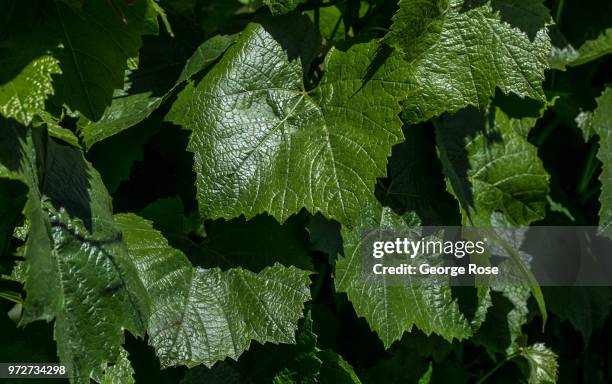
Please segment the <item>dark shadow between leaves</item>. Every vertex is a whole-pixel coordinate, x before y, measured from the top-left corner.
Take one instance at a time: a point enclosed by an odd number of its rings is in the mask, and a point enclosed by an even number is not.
[[[436,152],[434,126],[421,124],[423,125],[407,125],[403,127],[405,141],[393,147],[391,156],[387,166],[387,178],[379,179],[374,193],[383,205],[388,206],[401,215],[410,211],[415,211],[425,226],[436,225],[461,225],[461,219],[456,199],[447,191],[440,161]]]
[[[90,190],[90,176],[88,173],[88,167],[82,154],[80,151],[72,147],[59,144],[54,140],[49,138],[47,147],[45,179],[43,185],[43,193],[50,198],[53,205],[57,207],[63,207],[73,217],[79,218],[84,224],[88,231],[92,234],[92,216]]]
[[[543,3],[517,0],[465,0],[460,11],[464,13],[480,7],[485,6],[489,3],[494,13],[499,13],[501,21],[521,30],[528,36],[529,40],[533,41],[539,31],[545,28],[547,24],[553,23],[550,12]]]
[[[315,29],[310,19],[306,16],[294,12],[280,17],[272,17],[268,15],[258,15],[254,21],[260,23],[265,29],[282,46],[283,50],[287,53],[289,61],[300,59],[304,74],[309,73],[310,65],[319,52],[321,37]]]
[[[474,344],[482,346],[490,353],[503,353],[510,345],[512,341],[511,333],[508,322],[508,315],[515,305],[499,292],[491,292],[492,306],[487,313],[486,319],[476,334],[472,339]]]
[[[500,135],[495,129],[495,113],[494,108],[486,115],[474,108],[468,108],[451,115],[444,115],[434,121],[436,132],[436,140],[443,168],[452,185],[462,207],[469,216],[471,209],[474,205],[474,200],[472,192],[472,186],[468,178],[468,173],[470,166],[466,146],[466,142],[482,134],[489,145],[503,140]]]

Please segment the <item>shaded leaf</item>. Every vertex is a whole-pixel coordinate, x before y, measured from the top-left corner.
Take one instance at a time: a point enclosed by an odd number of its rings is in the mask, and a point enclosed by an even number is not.
[[[460,311],[449,286],[421,285],[416,284],[394,285],[387,285],[380,281],[380,277],[365,273],[362,266],[361,242],[364,230],[379,228],[409,229],[408,224],[405,219],[393,213],[390,209],[373,204],[364,210],[359,225],[352,230],[342,228],[345,257],[339,257],[337,261],[334,276],[336,291],[345,292],[359,316],[363,316],[388,349],[394,341],[401,338],[405,331],[411,331],[414,325],[428,335],[434,332],[450,342],[455,338],[460,340],[470,336],[471,330],[467,320]]]
[[[66,103],[71,110],[77,110],[89,119],[94,121],[101,118],[106,107],[110,105],[114,90],[123,88],[124,78],[128,58],[136,56],[141,45],[141,36],[145,34],[156,34],[158,30],[157,21],[157,14],[150,0],[139,0],[132,2],[114,2],[115,6],[111,7],[106,0],[91,0],[84,3],[80,13],[61,3],[56,3],[57,15],[57,33],[61,38],[63,49],[57,55],[62,73],[54,81],[56,93],[55,98],[61,104]]]
[[[541,85],[544,79],[544,71],[548,66],[550,44],[546,26],[542,25],[540,17],[532,19],[519,17],[516,12],[524,13],[512,7],[511,1],[493,1],[493,7],[506,7],[497,13],[489,2],[477,2],[457,0],[440,0],[433,2],[400,1],[400,9],[391,28],[391,37],[388,41],[400,47],[411,67],[408,79],[410,91],[404,103],[405,116],[409,122],[423,121],[446,112],[454,112],[470,105],[484,108],[497,87],[505,93],[513,93],[520,96],[543,100],[544,96]],[[525,29],[537,31],[532,39],[524,32],[504,22],[504,18],[509,18]],[[509,14],[509,8],[515,13]]]
[[[272,14],[275,15],[284,14],[289,12],[295,9],[300,3],[304,2],[304,0],[263,0],[263,3],[269,7]]]
[[[570,66],[578,66],[590,62],[608,54],[612,53],[612,27],[603,31],[596,39],[585,41],[578,49],[578,57],[567,64]]]
[[[302,315],[303,302],[310,298],[308,288],[309,282],[308,273],[292,267],[286,268],[278,264],[264,269],[258,274],[239,268],[228,270],[194,268],[185,256],[179,251],[170,247],[165,239],[152,227],[151,223],[132,214],[122,214],[115,217],[117,223],[123,233],[130,255],[138,267],[139,273],[151,297],[152,303],[152,313],[148,328],[149,342],[155,348],[163,366],[178,365],[194,366],[200,364],[210,367],[216,362],[229,357],[236,359],[249,347],[251,341],[281,343],[294,343],[297,321]]]
[[[117,359],[125,328],[136,335],[142,335],[148,318],[148,297],[113,223],[110,199],[97,173],[76,148],[58,145],[51,138],[46,144],[46,159],[41,159],[39,131],[5,126],[0,146],[9,145],[12,151],[0,150],[14,157],[9,160],[0,156],[0,163],[27,183],[29,191],[25,212],[30,224],[25,253],[27,263],[26,298],[22,323],[26,324],[38,319],[55,320],[54,332],[60,359],[75,377],[74,382],[89,382],[89,375],[99,366]],[[38,168],[44,160],[45,183],[39,187]]]
[[[612,238],[612,141],[612,88],[607,88],[597,100],[597,107],[593,113],[592,123],[595,131],[599,136],[599,148],[597,156],[603,165],[602,172],[599,178],[602,186],[599,200],[601,204],[599,215],[600,219],[600,232],[608,237]]]
[[[549,177],[538,157],[537,148],[528,142],[527,137],[529,131],[535,123],[535,118],[512,119],[498,108],[491,108],[487,113],[483,114],[473,110],[462,111],[453,116],[441,118],[436,124],[436,137],[443,169],[449,188],[457,198],[462,209],[463,222],[487,227],[491,222],[491,215],[495,212],[501,212],[511,225],[525,225],[544,217],[549,189]]]
[[[569,321],[576,330],[580,332],[586,345],[589,343],[592,333],[596,329],[600,328],[603,324],[610,311],[610,305],[611,293],[609,287],[544,287],[543,290],[546,298],[547,308],[558,317],[561,321]]]
[[[98,121],[91,121],[83,117],[79,121],[80,135],[82,136],[88,150],[96,143],[106,139],[140,123],[152,114],[173,92],[181,83],[189,79],[215,61],[233,42],[234,36],[215,36],[201,44],[187,61],[183,70],[175,84],[169,91],[162,96],[153,96],[153,92],[147,92],[124,95],[113,98],[112,102]]]

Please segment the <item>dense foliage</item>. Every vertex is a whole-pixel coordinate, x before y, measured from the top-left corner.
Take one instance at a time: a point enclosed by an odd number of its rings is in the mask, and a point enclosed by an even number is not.
[[[363,229],[377,226],[452,225],[598,225],[612,238],[612,86],[612,2],[589,0],[79,0],[0,0],[0,294],[2,338],[0,362],[61,362],[69,368],[74,383],[223,383],[246,382],[303,383],[568,383],[612,382],[611,288],[434,287],[386,286],[363,277],[358,249]]]

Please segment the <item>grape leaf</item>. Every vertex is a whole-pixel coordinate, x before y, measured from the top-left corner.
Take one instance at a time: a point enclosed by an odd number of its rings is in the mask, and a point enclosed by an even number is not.
[[[122,89],[124,82],[124,73],[127,68],[127,59],[138,55],[138,51],[141,45],[141,36],[145,34],[154,34],[158,33],[157,13],[150,0],[139,0],[129,3],[116,1],[113,8],[104,0],[92,0],[84,3],[80,13],[61,3],[56,3],[57,15],[57,33],[61,38],[63,49],[58,51],[56,56],[59,60],[62,73],[55,81],[56,100],[61,104],[66,103],[71,110],[77,110],[90,120],[94,121],[101,118],[106,107],[111,104],[114,89]]]
[[[300,3],[304,2],[304,0],[263,0],[263,3],[269,7],[272,14],[274,15],[278,15],[287,13],[295,9]]]
[[[532,42],[526,33],[500,20],[500,13],[516,21],[518,16],[495,11],[489,3],[455,0],[440,0],[433,2],[404,0],[400,2],[400,9],[393,22],[387,42],[400,48],[410,63],[410,72],[407,80],[410,85],[410,91],[404,103],[405,118],[410,122],[423,121],[446,112],[454,112],[467,106],[485,107],[498,86],[504,93],[514,93],[520,96],[543,100],[544,94],[541,86],[551,48],[546,26],[541,24],[540,18],[533,19],[539,26]],[[505,2],[497,1],[498,6]]]
[[[549,60],[551,64],[551,68],[565,71],[567,66],[574,67],[589,63],[611,53],[612,53],[612,28],[607,28],[600,33],[595,39],[585,41],[577,50],[568,42],[562,40],[558,47],[554,46]]]
[[[344,224],[352,224],[372,192],[376,177],[384,176],[386,159],[392,146],[402,139],[398,100],[404,93],[401,59],[392,53],[386,59],[373,43],[353,46],[347,53],[332,49],[325,59],[326,72],[317,88],[308,92],[302,85],[303,76],[299,60],[290,60],[283,48],[265,28],[257,24],[250,24],[216,66],[195,86],[190,84],[179,95],[168,116],[171,121],[193,131],[188,148],[194,155],[194,169],[197,176],[197,195],[202,216],[206,218],[232,218],[243,214],[249,218],[266,211],[282,222],[305,206],[312,214],[317,211]]]
[[[29,125],[34,116],[45,110],[45,100],[54,93],[52,76],[61,73],[58,61],[54,56],[54,52],[59,48],[59,44],[53,35],[39,28],[40,20],[39,10],[45,6],[43,4],[26,0],[7,0],[2,3],[3,10],[0,22],[0,114],[7,118],[12,118],[24,125]]]
[[[544,217],[549,189],[549,178],[537,153],[537,148],[527,141],[527,134],[535,122],[535,118],[512,119],[499,109],[493,107],[484,115],[474,110],[461,111],[453,116],[446,116],[436,122],[436,138],[444,172],[450,189],[456,197],[462,209],[463,222],[477,225],[488,226],[491,221],[491,215],[495,212],[503,213],[511,225],[525,225]]]
[[[362,256],[360,248],[364,230],[375,228],[407,228],[407,223],[404,218],[396,215],[388,208],[373,203],[362,211],[362,219],[358,226],[351,230],[343,228],[344,257],[338,257],[334,275],[336,290],[347,294],[357,314],[366,318],[371,328],[376,332],[387,348],[395,341],[401,338],[404,332],[409,331],[415,326],[428,335],[433,332],[451,342],[455,337],[460,340],[471,336],[471,330],[467,320],[460,311],[456,301],[454,300],[449,286],[420,285],[390,286],[381,283],[380,278],[364,273],[362,266]]]
[[[329,349],[325,349],[318,352],[317,356],[322,362],[319,374],[319,383],[330,384],[362,384],[354,369],[342,356]]]
[[[542,343],[538,343],[526,348],[521,349],[521,355],[529,362],[530,370],[528,381],[531,384],[553,384],[557,382],[557,371],[558,367],[556,354],[549,349]]]
[[[127,329],[136,335],[143,335],[148,317],[148,296],[141,282],[113,223],[110,199],[98,175],[82,158],[82,154],[73,148],[60,146],[49,140],[47,147],[47,167],[43,191],[52,204],[44,203],[43,207],[48,213],[53,245],[50,256],[56,266],[56,276],[49,271],[39,271],[34,276],[47,272],[45,280],[32,280],[32,271],[40,266],[29,264],[27,287],[31,289],[34,285],[42,285],[38,290],[49,289],[49,281],[57,281],[58,290],[52,290],[50,294],[58,295],[61,307],[46,309],[56,311],[55,335],[61,361],[72,367],[71,373],[77,376],[77,382],[90,374],[93,365],[108,361],[114,362],[123,341],[123,330]],[[30,300],[35,299],[28,290],[26,312]],[[36,300],[33,305],[43,304]]]
[[[151,297],[152,309],[148,330],[150,344],[155,347],[162,366],[179,365],[193,366],[201,364],[211,367],[215,362],[230,357],[236,360],[249,346],[251,341],[281,343],[294,343],[297,321],[302,315],[303,303],[310,298],[308,273],[293,267],[286,268],[278,264],[264,269],[258,274],[239,268],[227,270],[194,268],[182,252],[170,247],[164,237],[152,227],[151,223],[132,214],[115,215],[115,220],[122,231],[130,254]]]
[[[30,33],[26,35],[18,36],[2,41],[0,45],[0,74],[0,114],[8,118],[13,118],[22,124],[26,125],[30,124],[34,116],[45,110],[45,100],[54,93],[52,76],[61,73],[58,61],[51,53],[52,45],[44,42],[45,38],[39,34]]]
[[[141,122],[151,115],[174,91],[178,86],[214,62],[233,42],[234,36],[215,36],[201,44],[187,61],[183,70],[172,88],[162,96],[153,96],[152,92],[145,92],[118,96],[113,99],[110,105],[98,121],[92,121],[82,116],[79,120],[79,129],[88,150],[96,143],[115,135]]]
[[[106,363],[116,361],[125,328],[136,335],[143,335],[148,316],[148,297],[113,223],[110,199],[97,173],[84,159],[81,152],[71,146],[62,146],[49,139],[46,144],[46,155],[44,161],[39,150],[42,138],[40,129],[27,130],[10,125],[5,128],[0,152],[9,154],[13,159],[0,158],[1,164],[25,181],[30,189],[25,211],[30,224],[25,253],[28,266],[25,287],[27,293],[22,320],[23,325],[39,319],[55,320],[54,333],[60,359],[75,377],[74,381],[88,383],[93,370]],[[44,163],[44,184],[39,188],[38,167]]]
[[[317,336],[314,332],[312,319],[309,312],[305,317],[301,328],[296,337],[296,345],[294,355],[292,359],[286,363],[285,367],[275,374],[273,381],[275,384],[300,382],[304,384],[311,383],[316,383],[322,363],[317,354],[318,350],[317,345]]]
[[[498,292],[493,292],[493,305],[488,311],[486,319],[472,340],[474,344],[483,346],[492,357],[497,353],[504,353],[507,355],[514,353],[518,346],[517,339],[522,335],[522,327],[527,321],[528,310],[527,306],[527,302],[531,294],[529,288],[517,286],[509,286]]]
[[[597,100],[597,107],[593,113],[592,123],[595,131],[600,136],[599,145],[600,145],[597,156],[602,163],[603,167],[600,179],[602,185],[600,199],[601,206],[599,215],[600,217],[600,232],[610,238],[612,238],[612,145],[612,88],[607,88]]]
[[[102,384],[135,384],[134,376],[134,371],[128,358],[128,352],[124,349],[122,347],[116,363],[107,367],[101,375],[96,376],[96,381]]]
[[[609,28],[601,32],[601,33],[597,38],[584,42],[578,49],[578,57],[567,64],[570,66],[578,66],[590,62],[608,54],[612,53],[612,28]]]
[[[574,120],[577,126],[580,130],[582,134],[584,141],[587,142],[596,134],[592,123],[593,113],[592,111],[581,111],[575,118]]]
[[[308,311],[296,335],[296,345],[268,346],[255,345],[236,362],[223,361],[210,368],[199,366],[188,371],[180,384],[195,383],[231,383],[254,382],[282,384],[292,384],[325,383],[334,384],[339,383],[356,384],[360,382],[351,365],[346,362],[342,357],[332,350],[326,349],[322,350],[317,346],[318,337],[314,330],[313,322]],[[262,355],[267,356],[265,360],[260,359]]]
[[[527,34],[530,40],[533,40],[541,29],[551,22],[551,17],[549,9],[544,4],[544,0],[491,0],[491,6],[494,12],[499,12],[501,20],[519,29]],[[485,0],[475,0],[480,4],[484,4]]]
[[[315,214],[309,221],[307,227],[310,239],[310,250],[317,251],[327,254],[330,261],[333,265],[338,254],[342,253],[341,225],[335,221],[326,219],[320,214]]]
[[[0,222],[0,255],[6,255],[9,248],[10,240],[15,227],[20,219],[22,210],[27,200],[27,186],[22,182],[18,180],[13,180],[5,175],[0,163],[0,216],[2,219]]]
[[[207,40],[198,47],[187,61],[177,81],[177,84],[186,81],[207,67],[221,57],[228,47],[234,43],[236,36],[234,35],[217,35]]]
[[[45,124],[48,132],[48,135],[65,143],[69,144],[78,149],[82,149],[77,136],[69,129],[62,127],[57,119],[45,111],[39,113],[40,121],[37,119],[35,119],[33,125],[36,126],[40,126],[41,124]]]
[[[547,308],[558,317],[561,321],[569,321],[576,330],[580,332],[586,345],[590,340],[593,330],[600,328],[603,324],[610,311],[610,305],[611,293],[609,287],[542,287],[546,298]],[[579,311],[574,308],[581,308]]]
[[[98,121],[93,122],[82,117],[79,121],[80,134],[88,151],[94,144],[119,133],[137,124],[146,118],[156,109],[162,104],[163,97],[154,97],[151,92],[145,92],[116,98],[112,100],[111,104],[105,111]]]

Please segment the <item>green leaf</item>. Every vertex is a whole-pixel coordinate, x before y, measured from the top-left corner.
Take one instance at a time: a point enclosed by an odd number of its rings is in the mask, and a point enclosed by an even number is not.
[[[310,250],[326,253],[331,263],[335,262],[336,256],[342,252],[342,248],[341,225],[335,221],[326,219],[320,214],[315,214],[309,221],[307,227],[310,239]]]
[[[474,110],[462,111],[453,116],[446,116],[436,122],[436,137],[443,169],[449,188],[458,200],[462,210],[464,224],[489,226],[493,212],[501,212],[511,225],[525,225],[544,217],[549,189],[549,177],[538,157],[537,148],[528,142],[527,137],[529,131],[535,123],[535,118],[512,119],[498,108],[492,107],[484,115]]]
[[[11,178],[5,178],[0,162],[0,216],[3,220],[0,220],[0,257],[6,255],[9,248],[11,236],[22,215],[22,210],[26,202],[28,188],[21,180],[11,180]]]
[[[287,13],[293,10],[300,4],[305,0],[263,0],[263,3],[269,7],[272,14],[274,15],[278,15]]]
[[[496,87],[505,93],[514,93],[520,96],[543,100],[544,94],[541,87],[551,48],[546,26],[541,23],[540,17],[520,19],[517,14],[518,10],[508,1],[498,1],[490,3],[455,0],[428,2],[400,1],[400,10],[395,17],[387,42],[400,48],[411,66],[408,78],[410,91],[404,103],[405,116],[409,122],[423,121],[446,112],[454,112],[470,105],[482,108],[487,106],[489,98],[494,95]],[[532,41],[527,33],[504,22],[504,17],[514,21],[524,29],[537,31]],[[496,7],[502,8],[502,12],[496,11]]]
[[[130,254],[151,297],[152,311],[148,329],[149,341],[155,348],[163,366],[178,365],[194,366],[202,363],[210,367],[217,361],[230,357],[236,360],[249,346],[251,341],[281,343],[294,343],[298,319],[302,316],[303,302],[309,299],[309,273],[293,267],[286,268],[278,264],[264,269],[258,274],[239,268],[228,270],[194,268],[185,256],[179,251],[170,247],[165,239],[152,227],[151,223],[132,214],[115,215],[116,222],[121,229]]]
[[[219,362],[211,368],[199,366],[189,370],[181,384],[194,383],[202,383],[219,384],[251,382],[261,383],[290,384],[325,383],[332,384],[356,384],[360,382],[352,367],[337,353],[329,349],[321,350],[317,345],[318,336],[314,332],[313,323],[309,311],[305,316],[296,335],[296,345],[255,345],[236,362],[227,361]],[[260,356],[267,356],[263,360]]]
[[[602,186],[599,200],[601,204],[599,215],[600,225],[600,232],[610,238],[612,238],[612,88],[607,88],[597,100],[597,107],[593,113],[592,123],[595,131],[600,137],[597,156],[603,165],[602,172],[599,178]]]
[[[215,36],[201,44],[187,61],[184,68],[174,86],[162,96],[153,96],[152,92],[147,92],[125,95],[113,98],[112,102],[98,121],[92,121],[82,116],[79,120],[79,129],[88,150],[96,143],[106,139],[140,123],[148,117],[170,96],[179,85],[207,67],[221,56],[226,49],[234,42],[234,36]]]
[[[593,112],[589,111],[581,111],[574,120],[577,126],[582,133],[583,138],[585,142],[588,142],[596,133],[594,129],[592,121],[593,117]]]
[[[30,190],[25,211],[30,227],[24,254],[28,265],[25,287],[27,293],[22,320],[23,325],[39,319],[55,320],[54,332],[60,359],[75,377],[74,381],[88,383],[90,375],[96,367],[116,360],[126,329],[136,335],[143,335],[148,317],[148,297],[113,223],[110,199],[97,173],[84,159],[81,152],[71,146],[61,146],[51,139],[46,142],[46,157],[41,159],[42,130],[38,129],[27,130],[9,125],[3,128],[5,133],[0,142],[0,153],[9,153],[12,159],[0,158],[2,166],[26,182]],[[44,184],[39,188],[38,169],[44,163]]]
[[[353,368],[342,356],[328,349],[319,352],[317,356],[322,362],[319,374],[319,383],[328,384],[360,384],[361,382],[358,377]]]
[[[596,39],[586,41],[578,48],[578,57],[567,64],[570,66],[578,66],[590,62],[608,54],[612,53],[612,27],[603,31]]]
[[[128,58],[136,56],[141,45],[141,36],[145,34],[157,34],[157,14],[150,0],[139,0],[132,2],[113,2],[114,6],[110,6],[106,0],[92,0],[85,2],[80,13],[61,3],[56,2],[57,16],[57,32],[61,39],[64,48],[57,53],[62,73],[55,82],[56,99],[61,104],[66,103],[71,110],[77,110],[90,120],[96,121],[101,118],[106,107],[110,105],[114,90],[123,88],[125,72]]]
[[[42,33],[35,31],[8,38],[0,43],[0,114],[7,118],[12,118],[25,125],[29,125],[34,117],[45,110],[45,100],[54,93],[52,76],[61,73],[58,61],[52,54],[51,50],[55,48]]]
[[[78,137],[70,130],[61,126],[59,120],[46,111],[42,111],[34,121],[32,126],[39,127],[45,125],[47,129],[48,135],[63,142],[71,145],[76,148],[81,149]]]
[[[161,105],[163,98],[159,97],[153,97],[151,92],[145,92],[113,99],[111,104],[98,121],[93,122],[89,120],[80,119],[80,136],[83,138],[87,151],[96,143],[119,133],[137,124],[146,118],[156,109]]]
[[[529,362],[530,370],[528,381],[531,384],[553,384],[557,382],[557,373],[558,367],[556,354],[549,349],[542,343],[538,343],[528,347],[521,349],[521,355]]]
[[[384,284],[379,277],[364,272],[362,266],[361,242],[364,230],[376,228],[393,228],[397,230],[409,228],[405,218],[397,216],[388,208],[372,204],[362,211],[362,217],[358,226],[351,230],[343,228],[342,233],[344,245],[344,256],[337,259],[334,276],[336,290],[347,294],[357,314],[365,318],[370,326],[377,333],[387,349],[407,331],[411,331],[414,325],[428,335],[434,332],[451,342],[455,337],[460,340],[471,336],[471,330],[467,320],[460,311],[456,301],[453,297],[449,286],[406,285],[402,286],[393,286]]]
[[[542,287],[546,298],[547,308],[558,317],[561,321],[569,321],[576,330],[580,332],[586,345],[589,343],[593,331],[603,326],[604,322],[610,312],[610,301],[612,297],[609,287]]]
[[[491,6],[494,12],[499,12],[501,20],[525,32],[531,41],[537,36],[538,32],[552,22],[550,12],[544,3],[544,0],[491,0]],[[477,3],[484,4],[485,0],[476,0]]]
[[[178,84],[188,80],[201,71],[205,69],[223,55],[226,50],[233,44],[236,38],[236,35],[217,35],[207,40],[198,47],[187,61],[177,81]]]
[[[418,384],[430,384],[433,371],[433,367],[431,363],[430,364],[428,370],[424,373],[422,377],[419,379]]]
[[[40,310],[32,318],[43,318],[50,322],[55,315],[44,310],[47,304],[53,307],[59,306],[60,295],[55,295],[58,281],[50,280],[44,288],[42,286],[51,271],[55,271],[56,267],[50,257],[51,244],[50,235],[50,227],[47,216],[42,209],[42,196],[39,186],[39,171],[41,159],[37,157],[42,140],[42,129],[26,129],[4,119],[0,119],[3,133],[0,137],[0,175],[5,178],[22,181],[29,189],[28,198],[23,212],[29,221],[29,227],[25,252],[28,263],[37,266],[30,268],[28,275],[30,281],[38,279],[39,283],[29,287],[26,282],[26,288],[29,297],[40,298],[41,305]],[[30,304],[36,299],[29,299]]]
[[[199,246],[188,236],[191,230],[200,229],[204,230],[204,226],[199,217],[195,219],[197,228],[190,228],[190,223],[185,216],[183,204],[179,197],[160,199],[148,205],[139,212],[138,215],[153,222],[154,227],[162,233],[172,247],[182,250],[189,255],[193,254]],[[197,235],[206,235],[199,233]]]
[[[274,384],[289,383],[316,383],[321,381],[317,381],[322,364],[322,360],[317,356],[318,352],[317,343],[317,336],[314,332],[312,319],[309,312],[306,316],[301,330],[296,337],[296,350],[295,355],[280,372],[276,374],[273,380]]]
[[[428,38],[429,35],[436,35],[442,32],[443,19],[450,9],[451,5],[449,0],[419,0],[415,1],[407,0],[400,0],[398,12],[393,16],[391,28],[382,41],[394,47],[402,52],[407,60],[413,60],[430,48],[431,42]]]
[[[1,3],[3,11],[0,22],[0,115],[8,118],[12,118],[24,125],[29,125],[34,116],[44,111],[47,98],[54,93],[52,77],[61,73],[58,61],[54,54],[59,47],[57,40],[49,31],[40,28],[40,10],[47,4],[23,0],[6,0]]]
[[[196,85],[188,85],[178,98],[168,116],[171,121],[193,131],[188,148],[194,155],[200,211],[205,218],[233,218],[243,214],[249,218],[266,211],[282,222],[305,206],[312,213],[320,211],[326,216],[348,225],[353,224],[373,189],[377,177],[384,176],[386,159],[392,146],[402,139],[398,100],[404,94],[402,62],[396,55],[379,51],[374,43],[353,46],[347,53],[331,49],[325,60],[326,73],[316,89],[307,92],[302,83],[302,66],[299,60],[290,60],[282,45],[261,25],[251,23],[228,50],[218,64]]]
[[[134,376],[134,371],[128,358],[128,352],[122,348],[117,361],[112,365],[106,367],[102,376],[96,379],[101,384],[135,384]]]
[[[85,162],[80,152],[70,147],[62,147],[49,140],[47,147],[47,167],[43,193],[50,198],[50,203],[44,203],[43,208],[48,214],[53,247],[46,257],[52,260],[53,270],[42,271],[36,260],[30,261],[26,286],[28,293],[25,308],[24,321],[34,320],[31,316],[42,310],[43,318],[52,314],[56,317],[55,332],[60,360],[70,367],[78,382],[84,381],[95,365],[115,360],[123,340],[123,330],[127,329],[135,335],[143,335],[148,317],[148,296],[127,253],[112,219],[112,210],[109,197],[96,171]],[[48,295],[54,295],[59,302],[45,303],[31,294],[45,289],[49,290]],[[33,279],[42,274],[47,274],[44,279]]]
[[[517,286],[508,286],[501,290],[501,292],[493,292],[492,297],[493,305],[488,311],[486,319],[472,340],[474,344],[483,346],[490,355],[494,356],[498,353],[509,355],[515,352],[518,347],[517,341],[522,334],[522,327],[527,321],[528,309],[527,302],[531,294],[529,288]]]

